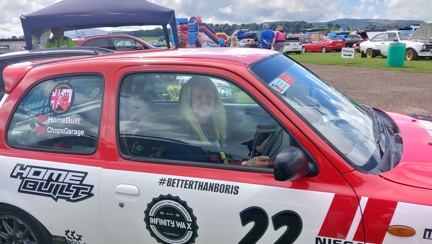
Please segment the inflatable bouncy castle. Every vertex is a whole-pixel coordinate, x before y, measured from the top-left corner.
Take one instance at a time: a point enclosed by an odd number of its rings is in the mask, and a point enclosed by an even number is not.
[[[199,16],[194,16],[189,19],[185,18],[176,18],[178,34],[180,38],[186,42],[188,47],[195,47],[197,37],[200,43],[207,42],[213,42],[218,43],[219,38],[221,37],[227,40],[229,36],[224,33],[217,33],[209,26],[205,22],[204,24]]]

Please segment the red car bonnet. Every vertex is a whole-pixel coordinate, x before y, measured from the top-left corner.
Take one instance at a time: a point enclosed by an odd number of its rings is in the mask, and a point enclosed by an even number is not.
[[[387,113],[393,118],[400,129],[403,141],[403,152],[401,162],[393,169],[385,173],[381,174],[384,178],[401,184],[424,188],[430,188],[430,184],[432,172],[432,121],[420,120],[399,114],[391,113]]]

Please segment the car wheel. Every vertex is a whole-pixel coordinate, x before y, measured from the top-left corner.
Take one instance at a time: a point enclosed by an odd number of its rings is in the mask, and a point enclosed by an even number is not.
[[[306,51],[306,47],[303,46],[302,48],[302,52],[305,53]]]
[[[0,208],[0,243],[51,243],[51,236],[49,232],[34,218],[23,211],[8,205],[2,205]]]
[[[322,53],[326,53],[327,52],[327,48],[326,47],[322,47],[321,50]]]
[[[374,50],[369,48],[366,50],[366,57],[369,58],[374,58],[376,55]]]
[[[418,56],[415,50],[411,49],[407,49],[405,55],[405,59],[408,61],[415,60],[419,57]]]

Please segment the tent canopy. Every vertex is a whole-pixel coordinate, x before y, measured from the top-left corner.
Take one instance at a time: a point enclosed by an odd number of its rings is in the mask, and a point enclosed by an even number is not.
[[[27,49],[33,49],[32,37],[40,38],[40,35],[45,31],[53,27],[59,27],[65,30],[73,30],[103,27],[136,26],[147,25],[161,25],[164,30],[165,38],[169,44],[169,37],[167,25],[169,25],[173,33],[177,32],[175,13],[174,10],[142,0],[63,0],[47,7],[26,15],[21,15],[21,21],[26,41]],[[174,44],[178,47],[178,35],[172,34]]]

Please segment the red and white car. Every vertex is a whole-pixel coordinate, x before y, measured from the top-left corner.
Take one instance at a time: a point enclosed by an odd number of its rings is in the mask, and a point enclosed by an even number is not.
[[[428,243],[432,242],[432,123],[430,117],[415,118],[372,108],[350,100],[302,66],[282,54],[262,49],[178,49],[109,54],[93,57],[61,59],[11,65],[4,70],[6,93],[0,103],[0,243],[142,243]],[[188,131],[173,131],[173,118],[179,115],[178,92],[181,77],[198,75],[229,84],[237,99],[223,104],[228,120],[226,127],[229,139],[224,146],[224,161],[220,147],[184,139]],[[260,155],[253,145],[267,145],[259,152],[269,157],[274,166],[265,168],[229,163]],[[170,100],[164,100],[158,95],[162,85],[169,92]],[[160,86],[147,86],[148,82]],[[264,137],[266,144],[259,143]]]

